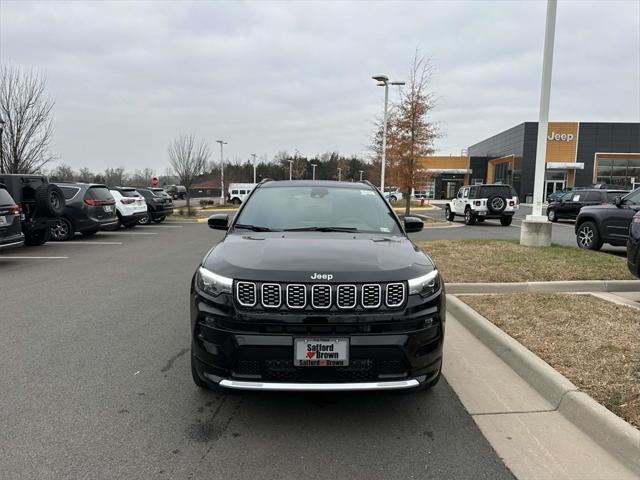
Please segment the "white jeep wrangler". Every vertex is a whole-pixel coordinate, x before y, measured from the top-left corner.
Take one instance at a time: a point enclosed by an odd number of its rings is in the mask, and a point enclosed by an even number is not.
[[[466,225],[472,225],[478,222],[482,222],[486,219],[500,219],[502,226],[509,226],[515,213],[519,207],[519,201],[516,192],[510,185],[500,184],[480,184],[482,185],[465,186],[460,189],[456,198],[449,201],[445,207],[445,215],[448,221],[453,221],[456,216],[463,216]]]

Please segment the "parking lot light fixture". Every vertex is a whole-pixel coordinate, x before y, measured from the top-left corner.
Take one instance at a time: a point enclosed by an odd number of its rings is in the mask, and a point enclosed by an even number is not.
[[[312,179],[315,180],[315,170],[317,166],[317,164],[311,164],[312,168]]]
[[[377,86],[384,86],[385,90],[384,101],[383,132],[383,140],[381,160],[381,169],[380,190],[384,192],[386,157],[387,120],[388,112],[388,96],[389,84],[400,86],[405,85],[405,81],[393,81],[389,82],[389,78],[385,75],[377,75],[372,77],[372,78],[378,82]]]
[[[342,168],[337,168],[338,174],[338,180],[340,183],[341,179],[341,176]]]
[[[359,170],[360,176],[360,181],[364,180],[363,179],[363,175],[364,171],[363,170]]]
[[[3,138],[3,134],[5,122],[1,117],[0,119],[0,166],[1,168],[3,164],[4,166],[3,155],[3,142],[2,144]]]
[[[253,157],[253,182],[255,185],[256,181],[256,159],[257,155],[255,153],[251,153],[253,154],[249,154]]]
[[[220,203],[223,204],[225,203],[224,180],[224,164],[223,149],[223,145],[225,145],[229,143],[222,140],[216,140],[216,142],[220,144],[220,152],[221,174],[221,192]]]
[[[289,164],[289,179],[291,182],[292,178],[292,170],[293,160],[288,160]]]

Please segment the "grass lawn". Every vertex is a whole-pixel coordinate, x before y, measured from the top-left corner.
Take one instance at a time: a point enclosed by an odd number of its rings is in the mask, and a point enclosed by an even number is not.
[[[503,240],[441,240],[417,242],[419,246],[434,259],[447,282],[465,283],[496,282],[553,281],[586,280],[629,280],[634,279],[627,267],[625,258],[599,252],[595,252],[572,247],[553,245],[549,247],[523,247],[517,241]]]
[[[574,383],[578,388],[633,425],[640,429],[640,310],[612,303],[587,295],[555,294],[507,294],[503,295],[462,296],[462,300],[548,363]]]

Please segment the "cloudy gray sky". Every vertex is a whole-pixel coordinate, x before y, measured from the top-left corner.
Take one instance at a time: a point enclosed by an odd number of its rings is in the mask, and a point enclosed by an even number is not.
[[[382,112],[383,92],[369,77],[380,72],[399,79],[405,78],[415,47],[431,59],[436,72],[431,86],[440,100],[432,118],[441,124],[445,136],[437,143],[438,154],[459,154],[459,150],[522,121],[537,120],[546,1],[453,2],[178,2],[164,1],[124,2],[0,1],[0,59],[2,64],[34,67],[47,75],[49,92],[55,97],[56,134],[53,148],[63,161],[76,168],[87,166],[95,170],[119,166],[129,169],[151,167],[161,174],[167,164],[166,146],[176,134],[192,132],[213,142],[221,137],[229,142],[225,155],[246,159],[250,153],[271,156],[282,149],[312,155],[333,149],[346,154],[365,154],[375,117]],[[551,107],[552,121],[640,121],[640,1],[559,2]]]

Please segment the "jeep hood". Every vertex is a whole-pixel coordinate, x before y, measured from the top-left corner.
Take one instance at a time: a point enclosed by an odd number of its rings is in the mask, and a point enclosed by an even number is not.
[[[232,279],[284,282],[314,282],[310,277],[315,273],[333,275],[331,283],[400,281],[418,277],[432,271],[435,267],[431,259],[403,236],[325,232],[286,232],[248,233],[228,235],[207,254],[202,265],[209,270]]]

